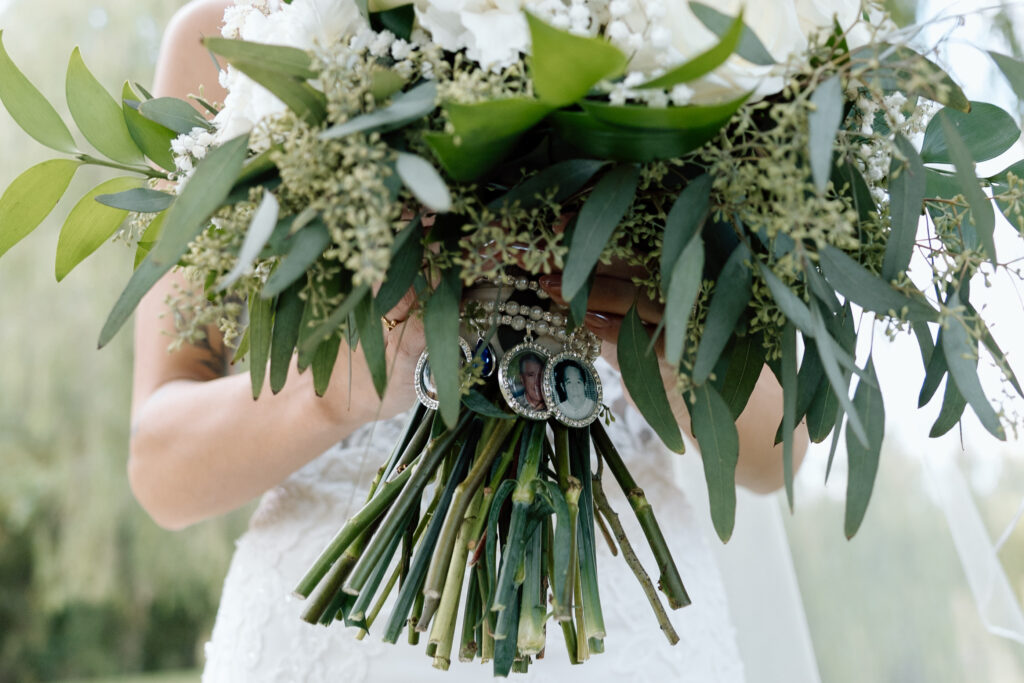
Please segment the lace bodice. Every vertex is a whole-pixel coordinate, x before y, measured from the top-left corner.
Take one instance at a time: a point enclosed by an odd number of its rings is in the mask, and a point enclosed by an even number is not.
[[[292,588],[347,517],[357,510],[379,462],[401,436],[403,418],[364,426],[345,442],[321,455],[264,496],[240,540],[225,582],[223,595],[211,641],[207,645],[203,683],[310,682],[343,680],[347,683],[435,680],[457,683],[490,679],[490,664],[453,662],[448,672],[435,671],[421,646],[385,645],[373,631],[361,642],[339,622],[327,628],[301,622],[302,602],[291,596]],[[677,469],[679,456],[666,451],[637,412],[625,402],[617,375],[606,366],[599,368],[605,385],[605,401],[619,418],[608,431],[656,510],[693,604],[669,614],[681,638],[677,646],[669,646],[627,564],[599,541],[599,582],[607,631],[606,651],[582,666],[570,666],[560,632],[549,624],[547,654],[524,675],[512,674],[525,682],[675,681],[681,683],[742,683],[743,671],[721,579],[704,536],[698,530],[696,514],[681,494]],[[646,567],[656,576],[655,565],[627,503],[613,483],[604,488]]]

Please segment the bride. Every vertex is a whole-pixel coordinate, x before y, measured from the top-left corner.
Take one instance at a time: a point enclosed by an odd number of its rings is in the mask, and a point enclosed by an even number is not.
[[[362,353],[340,353],[329,392],[317,399],[310,374],[293,371],[280,394],[265,391],[254,402],[248,376],[228,374],[229,354],[215,328],[205,338],[170,354],[166,348],[176,332],[165,301],[190,284],[177,272],[160,282],[144,300],[136,315],[130,480],[135,497],[159,525],[176,530],[224,513],[262,496],[247,533],[238,541],[207,655],[203,681],[394,681],[434,676],[451,682],[491,676],[477,664],[455,664],[447,674],[432,670],[420,647],[382,645],[374,632],[361,642],[339,624],[327,629],[300,621],[301,603],[291,597],[292,588],[342,522],[355,511],[377,457],[396,440],[402,414],[415,403],[414,370],[425,339],[410,296],[384,317],[393,323],[385,333],[391,380],[383,399],[378,399]],[[612,266],[598,269],[585,324],[603,340],[605,399],[618,419],[611,432],[662,519],[693,604],[670,615],[682,639],[675,647],[668,646],[625,563],[609,556],[599,560],[608,631],[607,652],[583,667],[570,667],[560,637],[550,637],[545,658],[531,668],[526,680],[652,680],[737,682],[745,679],[722,582],[699,523],[701,515],[683,497],[678,477],[665,476],[696,455],[676,456],[664,450],[625,396],[614,370],[619,325],[638,294],[625,272]],[[174,17],[163,40],[154,86],[155,95],[183,97],[200,90],[208,100],[224,99],[212,61],[198,40],[217,33],[228,1],[193,0]],[[736,481],[754,491],[770,491],[782,485],[782,451],[772,443],[781,417],[781,389],[770,372],[763,372],[751,401],[737,422],[741,446]],[[638,312],[646,324],[655,325],[662,315],[658,304],[641,298]],[[679,424],[689,430],[685,405],[678,392],[670,392]],[[541,286],[561,303],[559,276],[542,277]],[[805,432],[799,431],[794,455],[798,463],[806,446]],[[663,363],[665,382],[674,382],[672,370]],[[611,503],[624,512],[627,504],[621,498]]]

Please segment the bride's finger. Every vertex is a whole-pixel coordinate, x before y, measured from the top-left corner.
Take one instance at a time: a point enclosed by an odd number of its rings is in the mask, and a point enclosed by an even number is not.
[[[620,317],[625,315],[636,302],[639,317],[646,323],[658,325],[663,315],[663,309],[661,305],[639,291],[637,287],[627,280],[598,275],[594,279],[587,305],[588,311]],[[541,276],[539,284],[559,305],[568,305],[562,296],[560,275]]]

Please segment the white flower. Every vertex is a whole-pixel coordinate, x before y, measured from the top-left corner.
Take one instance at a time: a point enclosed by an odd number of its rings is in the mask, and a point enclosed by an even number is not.
[[[507,66],[519,59],[529,46],[529,33],[523,10],[526,4],[520,0],[416,0],[416,14],[419,24],[430,34],[433,41],[447,51],[465,50],[468,57],[486,68]]]

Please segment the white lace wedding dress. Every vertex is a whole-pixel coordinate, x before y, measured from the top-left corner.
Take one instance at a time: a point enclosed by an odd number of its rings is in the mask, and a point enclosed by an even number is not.
[[[404,644],[404,633],[398,645],[383,644],[374,630],[361,642],[354,638],[355,631],[338,622],[329,627],[309,625],[299,618],[304,603],[290,596],[295,585],[347,517],[358,508],[376,468],[402,434],[402,418],[365,426],[344,442],[313,461],[263,497],[247,531],[240,539],[226,580],[212,639],[207,645],[203,683],[310,682],[331,681],[387,683],[410,680],[483,681],[492,677],[490,664],[452,662],[449,672],[434,671],[422,645],[415,647]],[[685,498],[678,483],[678,456],[665,450],[643,420],[623,399],[618,377],[604,366],[605,401],[619,418],[608,431],[655,509],[693,604],[669,614],[681,638],[677,646],[668,645],[638,584],[622,557],[613,557],[599,536],[599,582],[607,631],[606,651],[581,666],[570,666],[560,631],[549,626],[546,655],[524,675],[511,674],[523,681],[585,681],[589,683],[632,681],[691,683],[742,683],[745,679],[722,580],[696,513]],[[604,487],[645,565],[656,576],[656,568],[634,516],[613,480]],[[692,451],[681,458],[699,457]]]

